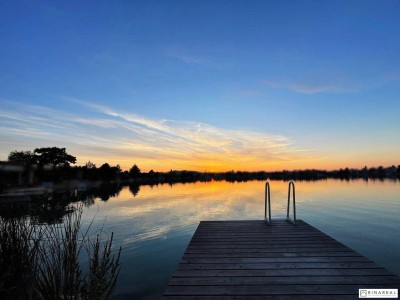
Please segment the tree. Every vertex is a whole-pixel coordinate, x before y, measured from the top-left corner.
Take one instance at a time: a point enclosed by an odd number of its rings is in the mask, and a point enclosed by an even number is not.
[[[59,166],[69,166],[70,163],[74,164],[75,162],[76,164],[76,157],[73,156],[67,153],[66,152],[66,148],[50,147],[46,147],[48,148],[38,148],[34,150],[34,153],[36,157],[39,164],[46,165],[50,164],[54,166],[54,167]]]
[[[113,166],[111,166],[107,163],[102,164],[98,170],[99,170],[99,173],[102,179],[108,179],[106,180],[115,179],[122,171],[119,165]]]
[[[8,161],[15,163],[26,164],[33,164],[38,162],[34,153],[30,151],[15,151],[17,150],[10,152],[9,156],[8,157]]]
[[[86,168],[89,169],[96,169],[96,164],[93,163],[89,160],[85,165]]]
[[[141,170],[139,168],[136,164],[134,164],[129,171],[130,176],[133,177],[137,177],[141,174]]]
[[[122,170],[119,164],[118,164],[115,166],[111,167],[115,173],[116,174],[118,174],[122,172]]]

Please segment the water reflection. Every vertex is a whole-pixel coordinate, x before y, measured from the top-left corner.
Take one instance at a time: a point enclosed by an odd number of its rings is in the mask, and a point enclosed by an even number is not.
[[[84,201],[87,206],[85,212],[87,221],[97,217],[93,226],[104,226],[105,231],[115,233],[115,247],[122,246],[122,267],[117,289],[114,299],[157,299],[162,293],[170,276],[175,269],[200,220],[223,220],[262,219],[264,212],[264,182],[259,181],[237,182],[212,181],[170,185],[115,186],[79,194],[67,196],[59,206],[49,206],[54,215],[50,220],[56,220],[68,207],[68,201]],[[400,275],[400,244],[399,240],[400,214],[400,181],[359,180],[349,181],[331,179],[319,181],[302,181],[296,183],[297,216],[392,271]],[[283,181],[271,181],[271,196],[272,218],[283,218],[286,214],[288,182]],[[34,210],[33,216],[44,218],[50,217],[42,207],[40,213]]]
[[[0,216],[7,218],[15,218],[28,217],[36,223],[47,223],[51,224],[56,223],[61,223],[65,215],[71,211],[73,203],[81,202],[87,207],[95,204],[96,200],[107,201],[112,197],[117,198],[123,186],[115,184],[108,184],[106,185],[101,185],[96,188],[78,191],[75,189],[64,191],[43,191],[39,194],[23,194],[13,197],[2,197],[0,200]]]
[[[136,197],[138,194],[140,190],[140,186],[137,184],[131,184],[129,187],[129,189],[131,193],[134,196],[132,197]]]
[[[123,261],[127,267],[123,266],[116,299],[143,298],[155,298],[160,295],[192,236],[200,220],[221,220],[262,219],[264,210],[264,183],[258,181],[229,183],[218,182],[149,186],[142,186],[134,198],[129,188],[123,188],[119,195],[106,203],[98,203],[96,211],[98,217],[107,219],[107,227],[115,232],[119,244],[123,245]],[[325,231],[344,243],[400,275],[400,246],[398,240],[392,237],[397,233],[400,222],[398,214],[400,206],[399,201],[399,183],[395,181],[353,181],[328,180],[315,182],[297,182],[296,187],[297,212],[298,217]],[[286,213],[287,195],[287,181],[271,181],[272,218],[284,217]],[[93,211],[93,206],[87,212]]]

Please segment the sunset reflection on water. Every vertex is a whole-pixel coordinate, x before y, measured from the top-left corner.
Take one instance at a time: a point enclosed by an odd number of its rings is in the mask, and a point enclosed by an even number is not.
[[[199,222],[203,220],[229,220],[260,219],[264,218],[264,181],[255,181],[231,183],[223,181],[213,181],[171,185],[141,186],[138,192],[134,189],[136,197],[127,186],[122,189],[117,197],[110,198],[107,202],[97,200],[95,205],[86,209],[87,220],[96,215],[96,225],[103,224],[106,231],[115,233],[115,243],[122,246],[122,268],[115,299],[149,299],[156,298],[162,293],[169,278],[176,267]],[[399,240],[400,214],[400,181],[371,181],[358,180],[354,181],[324,180],[322,181],[297,181],[296,187],[297,218],[304,220],[350,247],[394,272],[400,275],[400,244]],[[284,218],[286,213],[288,182],[280,181],[271,181],[271,196],[272,218]]]

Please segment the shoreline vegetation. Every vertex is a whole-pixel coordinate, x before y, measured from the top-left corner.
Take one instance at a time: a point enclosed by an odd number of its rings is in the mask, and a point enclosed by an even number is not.
[[[109,299],[115,288],[120,269],[120,258],[121,248],[115,252],[112,248],[113,242],[113,234],[106,236],[102,229],[92,234],[91,229],[92,221],[87,228],[82,229],[82,204],[78,204],[63,217],[61,223],[38,223],[37,219],[25,216],[21,217],[16,216],[8,217],[0,216],[0,299]]]
[[[113,232],[109,235],[102,227],[95,231],[91,229],[94,219],[84,226],[82,216],[83,208],[94,204],[94,194],[67,193],[63,190],[43,188],[53,182],[59,185],[64,176],[74,176],[75,168],[69,167],[69,163],[75,163],[76,159],[63,149],[54,147],[37,149],[34,153],[13,151],[9,157],[9,161],[0,163],[0,183],[2,189],[16,187],[23,192],[17,197],[0,194],[0,299],[110,299],[116,285],[121,266],[120,262],[121,248],[113,249]],[[104,193],[111,194],[108,190],[99,194],[104,197]]]
[[[126,185],[150,185],[184,183],[194,182],[221,181],[236,182],[254,180],[321,180],[330,178],[347,180],[354,179],[391,179],[396,180],[400,178],[400,165],[385,167],[381,166],[369,168],[365,167],[361,169],[345,168],[331,171],[314,169],[298,170],[286,170],[269,172],[265,171],[250,172],[244,171],[210,172],[203,172],[184,170],[171,170],[167,172],[160,172],[154,171],[142,172],[135,163],[129,171],[122,171],[119,165],[113,166],[106,163],[98,167],[90,161],[84,166],[70,166],[76,162],[76,157],[67,153],[65,148],[49,147],[35,149],[34,151],[14,151],[9,154],[8,161],[0,161],[0,193],[18,187],[55,187],[59,183],[67,183],[79,189],[79,185],[90,185],[94,182],[115,183]]]

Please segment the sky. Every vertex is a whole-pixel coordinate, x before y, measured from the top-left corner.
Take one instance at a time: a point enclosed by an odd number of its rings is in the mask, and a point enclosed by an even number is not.
[[[195,170],[200,171],[257,170],[362,168],[366,167],[400,165],[400,1],[216,1],[0,1],[0,160],[6,160],[12,150],[25,151],[48,146],[66,147],[67,152],[77,157],[77,165],[83,165],[90,160],[99,166],[106,162],[128,169],[135,163],[144,171]]]

